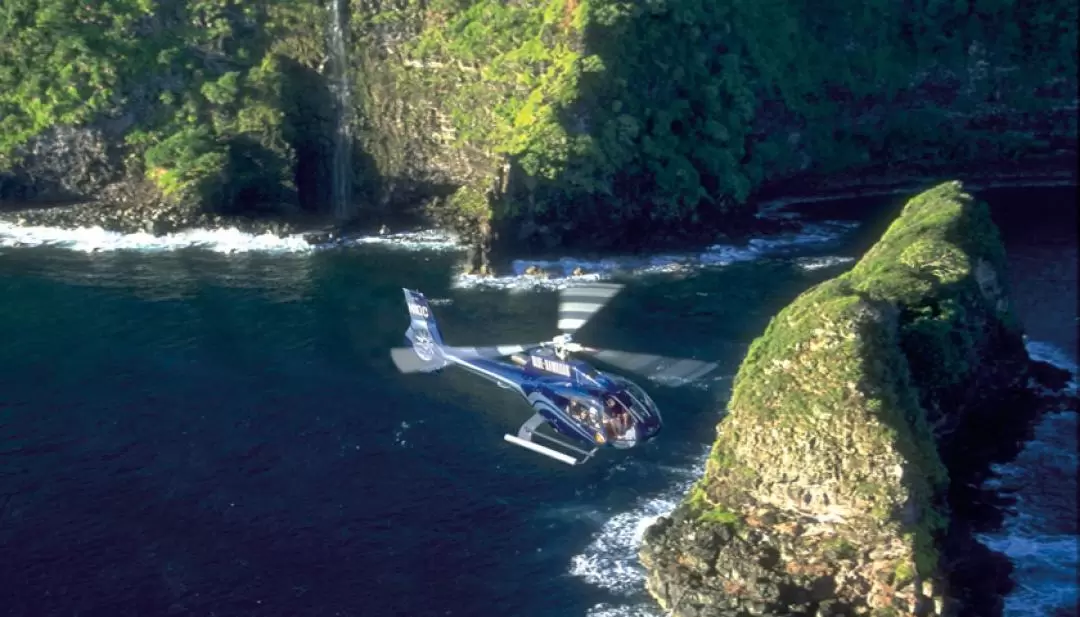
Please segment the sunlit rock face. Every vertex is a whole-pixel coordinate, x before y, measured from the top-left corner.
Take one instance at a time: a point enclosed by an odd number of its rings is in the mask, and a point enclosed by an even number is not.
[[[964,591],[951,589],[943,554],[950,516],[947,495],[958,452],[982,452],[980,444],[1011,425],[1000,421],[1008,402],[1023,396],[1031,372],[1020,329],[1010,309],[1004,252],[988,210],[951,181],[913,197],[882,237],[849,272],[807,290],[776,316],[754,342],[741,366],[704,475],[672,515],[660,520],[646,533],[641,552],[651,594],[674,615],[942,615],[962,612]]]

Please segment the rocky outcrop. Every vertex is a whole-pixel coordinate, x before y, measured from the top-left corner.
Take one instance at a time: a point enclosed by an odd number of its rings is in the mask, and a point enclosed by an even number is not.
[[[0,201],[63,201],[79,199],[86,195],[99,193],[117,178],[117,154],[115,146],[99,128],[60,126],[46,131],[20,152],[20,163],[7,171],[0,170]]]
[[[1003,250],[985,205],[974,202],[956,182],[948,182],[912,198],[882,237],[849,272],[809,289],[778,314],[751,347],[739,371],[703,476],[671,516],[663,518],[647,531],[639,556],[648,569],[648,591],[676,617],[741,615],[912,615],[993,614],[993,586],[979,590],[983,607],[960,601],[973,595],[958,586],[958,562],[950,551],[971,549],[973,543],[954,538],[949,497],[950,473],[962,485],[975,459],[988,455],[977,441],[1014,428],[1031,372],[1020,329],[1010,309]],[[963,466],[953,464],[961,448],[966,452]]]

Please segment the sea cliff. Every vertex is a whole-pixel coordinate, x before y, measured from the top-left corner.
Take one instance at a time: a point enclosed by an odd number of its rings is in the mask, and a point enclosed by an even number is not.
[[[946,173],[989,180],[1033,177],[1074,182],[1076,127],[1076,3],[1057,0],[1036,4],[872,1],[828,10],[798,2],[663,0],[327,0],[323,3],[260,0],[239,5],[225,0],[7,0],[0,13],[0,210],[19,223],[88,224],[162,232],[182,226],[278,222],[278,227],[380,225],[413,214],[455,228],[480,249],[475,269],[493,244],[623,246],[699,238],[749,225],[761,200],[810,185],[817,191],[875,190]]]
[[[990,460],[996,444],[1012,441],[1036,408],[1028,383],[1048,370],[1029,361],[1009,298],[1004,251],[986,206],[971,199],[958,182],[946,182],[912,198],[880,239],[848,272],[810,288],[775,316],[751,346],[735,378],[732,394],[703,475],[672,514],[661,519],[646,532],[639,557],[649,570],[647,588],[676,617],[744,615],[991,615],[1000,610],[1001,572],[987,572],[994,560],[971,559],[979,550],[961,526],[952,524],[952,504],[968,499],[949,484],[967,485],[973,469]],[[984,567],[983,576],[972,576],[972,568]]]

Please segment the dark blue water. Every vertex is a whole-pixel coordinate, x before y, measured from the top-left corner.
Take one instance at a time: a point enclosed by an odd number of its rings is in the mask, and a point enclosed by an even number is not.
[[[465,374],[399,375],[388,358],[388,348],[399,344],[408,323],[400,287],[419,288],[431,298],[444,335],[451,344],[505,344],[546,339],[555,330],[555,293],[454,288],[460,254],[356,247],[310,254],[218,255],[197,250],[87,254],[52,248],[0,249],[0,615],[151,615],[578,616],[602,606],[642,602],[640,591],[625,595],[602,579],[628,576],[602,562],[584,576],[574,558],[597,548],[597,533],[613,533],[611,522],[684,481],[711,439],[732,377],[750,341],[762,331],[769,318],[799,292],[847,266],[806,269],[791,256],[736,263],[683,275],[627,279],[627,288],[576,337],[597,346],[719,361],[718,378],[697,387],[667,388],[641,381],[665,411],[664,435],[640,450],[608,453],[574,469],[506,444],[501,435],[515,430],[529,412],[514,396]],[[858,231],[842,242],[803,252],[857,256],[868,236]],[[1048,309],[1047,321],[1069,321]]]

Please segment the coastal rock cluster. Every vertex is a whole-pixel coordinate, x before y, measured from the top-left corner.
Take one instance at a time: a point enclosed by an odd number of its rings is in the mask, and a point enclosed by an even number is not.
[[[1054,381],[1043,365],[1034,370],[1023,345],[1022,332],[1010,308],[1003,247],[985,206],[973,200],[956,181],[933,188],[911,199],[881,238],[850,271],[807,290],[779,313],[753,343],[739,371],[704,474],[673,513],[647,530],[640,552],[649,591],[673,617],[769,615],[918,615],[989,614],[1001,589],[1000,581],[983,581],[977,591],[959,588],[980,577],[959,571],[957,551],[973,550],[970,535],[951,523],[950,481],[965,484],[972,469],[991,454],[984,442],[1000,440],[1023,419],[1029,380]]]

